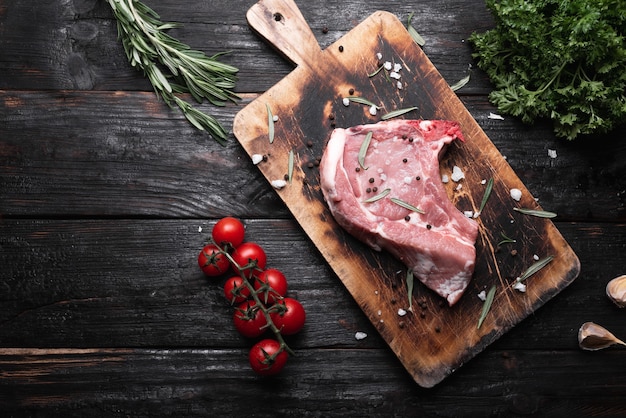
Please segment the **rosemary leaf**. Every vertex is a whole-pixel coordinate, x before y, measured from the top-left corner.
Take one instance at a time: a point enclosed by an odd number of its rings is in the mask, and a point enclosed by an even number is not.
[[[407,21],[407,30],[414,41],[415,43],[421,47],[423,47],[426,43],[423,37],[415,30],[411,24],[411,22],[414,14],[413,12],[409,14]]]
[[[450,86],[450,88],[454,91],[456,91],[465,86],[470,80],[470,76],[468,73],[468,75],[460,80],[456,83]]]
[[[523,214],[539,217],[544,218],[553,218],[557,216],[557,214],[553,212],[546,211],[521,208],[514,207],[513,210],[514,210]]]
[[[379,73],[384,67],[384,65],[381,65],[373,72],[369,74],[368,75],[369,78],[373,77]]]
[[[407,209],[418,213],[422,214],[426,213],[424,211],[400,199],[396,198],[390,198],[391,201],[396,204]]]
[[[223,106],[228,101],[234,101],[240,98],[233,90],[237,79],[238,68],[218,61],[225,52],[208,57],[203,52],[192,49],[187,45],[167,34],[167,30],[181,26],[180,24],[163,22],[155,11],[139,0],[107,0],[112,10],[117,23],[118,38],[121,42],[129,62],[134,67],[142,71],[152,85],[156,94],[170,107],[177,106],[189,122],[199,130],[206,131],[220,144],[225,144],[228,135],[217,119],[195,108],[176,95],[188,93],[199,103],[206,99],[214,105]]]
[[[391,191],[391,189],[389,188],[387,188],[380,193],[365,200],[364,199],[364,203],[372,203],[381,199],[388,195]]]
[[[358,160],[360,167],[366,170],[368,168],[364,166],[365,162],[365,157],[371,141],[373,134],[370,130],[366,135],[363,142],[360,147],[358,156]]]
[[[488,292],[482,308],[481,314],[478,321],[477,328],[479,330],[484,321],[490,309],[494,299],[496,290],[496,286],[494,285],[493,285]]]
[[[292,182],[294,166],[294,151],[292,150],[290,150],[288,160],[288,182],[290,183]]]
[[[412,302],[413,296],[414,278],[413,271],[410,269],[407,270],[406,278],[407,288],[409,307],[408,309],[412,311]]]
[[[382,120],[386,120],[400,116],[410,112],[418,109],[419,108],[415,106],[407,108],[401,109],[400,109],[390,112],[386,114],[381,117]]]
[[[269,142],[271,145],[274,141],[275,132],[274,125],[274,120],[272,112],[270,106],[266,103],[267,114],[268,120],[268,132]]]
[[[373,106],[377,108],[378,108],[378,106],[372,102],[364,98],[356,96],[348,96],[347,99],[352,102],[369,106]]]
[[[549,256],[536,262],[532,265],[520,276],[516,280],[517,282],[521,282],[525,280],[549,264],[554,258],[553,256]]]
[[[498,243],[496,247],[500,247],[502,245],[509,243],[516,243],[516,240],[507,236],[504,232],[501,232],[501,236],[503,237],[503,240]]]
[[[491,177],[487,183],[486,187],[481,203],[479,210],[479,213],[483,213],[482,212],[489,198],[493,188],[493,185],[494,181]]]

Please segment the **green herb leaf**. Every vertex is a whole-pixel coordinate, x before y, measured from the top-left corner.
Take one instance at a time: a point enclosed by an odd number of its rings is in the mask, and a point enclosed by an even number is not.
[[[413,293],[414,283],[414,275],[412,270],[408,268],[406,276],[407,290],[408,296],[409,310],[412,310]]]
[[[414,42],[421,47],[423,47],[426,43],[424,39],[414,28],[411,23],[414,14],[413,12],[409,14],[407,21],[407,30],[409,33]]]
[[[549,256],[536,262],[532,265],[520,276],[516,280],[517,282],[521,282],[525,280],[542,269],[550,263],[554,258],[553,256]]]
[[[400,116],[410,112],[418,109],[419,108],[414,106],[408,108],[400,109],[387,113],[381,117],[382,120],[386,120]]]
[[[293,174],[294,166],[294,151],[290,149],[289,153],[288,162],[288,183],[292,183]]]
[[[400,199],[396,198],[390,198],[391,201],[396,204],[407,209],[418,213],[422,214],[426,213],[424,211]]]
[[[456,91],[468,84],[470,80],[470,76],[468,73],[468,75],[460,80],[456,83],[450,86],[450,88],[454,91]]]
[[[483,213],[482,212],[491,194],[493,188],[493,184],[494,182],[493,178],[490,178],[487,183],[483,197],[481,203],[479,210],[479,213]]]
[[[501,232],[501,236],[503,237],[503,240],[498,243],[496,247],[500,247],[502,245],[509,243],[516,243],[516,240],[509,237],[503,232]]]
[[[478,321],[477,328],[479,330],[484,321],[492,305],[495,295],[496,290],[496,286],[494,285],[493,285],[488,292],[482,308],[481,314]]]
[[[163,23],[156,12],[139,0],[108,0],[117,23],[118,35],[130,64],[143,72],[151,83],[155,92],[170,107],[177,106],[192,125],[200,130],[206,131],[218,142],[224,146],[228,134],[219,122],[213,116],[203,113],[178,96],[187,92],[199,103],[206,99],[213,105],[223,106],[227,100],[234,101],[240,98],[233,90],[236,84],[238,68],[222,63],[218,59],[223,53],[208,57],[203,52],[194,50],[165,32],[181,25],[174,23]]]
[[[383,71],[384,65],[382,65],[379,67],[373,72],[369,74],[368,75],[369,78],[373,77],[378,74],[382,69]]]
[[[379,106],[378,106],[372,102],[364,98],[356,96],[349,96],[345,98],[347,99],[351,102],[352,102],[365,105],[372,107],[373,106],[377,108],[379,108]]]
[[[275,137],[275,133],[274,120],[272,112],[270,106],[266,103],[267,114],[268,120],[268,134],[269,142],[271,145],[274,141]]]
[[[381,199],[388,195],[391,191],[391,189],[389,188],[387,188],[380,193],[365,200],[364,199],[364,203],[372,203]]]
[[[365,159],[373,134],[370,130],[366,135],[360,147],[358,157],[358,162],[361,168],[367,170],[367,167],[364,166],[365,162]]]
[[[523,214],[539,217],[544,218],[553,218],[557,216],[557,214],[553,212],[546,211],[521,208],[514,207],[513,210],[514,210]]]

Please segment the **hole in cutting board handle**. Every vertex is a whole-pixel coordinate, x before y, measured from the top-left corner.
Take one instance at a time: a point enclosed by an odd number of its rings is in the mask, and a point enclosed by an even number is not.
[[[249,9],[246,15],[248,23],[252,29],[265,39],[295,65],[311,64],[316,62],[322,50],[315,36],[299,9],[294,0],[260,0]]]

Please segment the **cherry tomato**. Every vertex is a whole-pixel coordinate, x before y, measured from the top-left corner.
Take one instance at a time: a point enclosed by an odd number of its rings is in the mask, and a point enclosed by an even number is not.
[[[249,362],[254,372],[262,376],[270,376],[279,373],[284,367],[288,358],[288,354],[286,350],[282,349],[278,341],[271,339],[263,339],[254,345],[249,352]]]
[[[248,300],[237,306],[233,315],[233,322],[237,330],[244,336],[250,338],[254,338],[263,334],[266,330],[267,323],[263,313],[254,300]]]
[[[224,273],[229,269],[230,265],[229,261],[225,255],[221,253],[218,247],[212,244],[204,246],[198,257],[198,264],[204,273],[205,275],[213,277],[218,276]]]
[[[270,312],[270,316],[274,324],[280,331],[284,335],[293,335],[300,331],[304,326],[306,318],[306,314],[302,305],[295,299],[287,297],[277,302],[279,310]]]
[[[224,287],[224,295],[227,300],[232,304],[240,304],[246,300],[250,297],[250,291],[248,287],[243,284],[244,279],[239,276],[233,276],[226,280]]]
[[[243,224],[238,219],[231,217],[226,217],[219,220],[212,229],[212,237],[214,242],[222,247],[229,243],[234,248],[238,247],[244,241],[245,229]]]
[[[276,269],[271,268],[258,273],[255,278],[253,284],[254,289],[258,291],[261,290],[258,297],[266,304],[272,304],[286,296],[288,286],[286,278],[282,272]]]
[[[255,243],[251,242],[245,242],[236,248],[232,255],[233,259],[238,266],[242,268],[254,263],[254,266],[252,266],[243,270],[244,276],[249,277],[254,268],[261,270],[265,268],[267,259],[266,254],[262,247]],[[233,268],[237,269],[234,265]]]

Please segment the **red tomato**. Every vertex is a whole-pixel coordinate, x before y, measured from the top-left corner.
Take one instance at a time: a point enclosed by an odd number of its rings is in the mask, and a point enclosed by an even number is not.
[[[270,313],[270,317],[275,326],[280,330],[281,334],[286,335],[291,335],[295,334],[301,330],[305,324],[306,316],[304,308],[297,300],[287,297],[277,302],[277,306],[279,310]]]
[[[214,242],[218,245],[222,247],[229,243],[233,247],[238,247],[244,241],[245,229],[243,224],[238,219],[231,217],[226,217],[219,220],[212,229],[212,237]]]
[[[232,304],[239,304],[247,300],[250,296],[250,291],[248,287],[244,285],[243,279],[239,276],[233,276],[226,280],[224,287],[224,295],[227,300]]]
[[[213,277],[218,276],[224,273],[229,269],[230,265],[229,261],[225,255],[221,253],[218,247],[212,244],[204,246],[198,257],[198,264],[204,273],[205,275]]]
[[[262,376],[270,376],[279,373],[284,367],[288,358],[288,354],[286,350],[281,347],[278,341],[271,339],[263,339],[254,345],[249,352],[249,362],[254,372]]]
[[[265,268],[267,259],[266,254],[262,247],[255,243],[251,242],[245,242],[236,248],[232,255],[232,257],[235,262],[240,268],[249,267],[244,269],[243,272],[244,276],[249,277],[253,269],[263,270]],[[236,266],[232,267],[237,270]]]
[[[244,336],[250,338],[254,338],[263,334],[266,330],[267,322],[263,313],[254,300],[248,300],[237,306],[233,315],[233,322],[237,330]]]
[[[272,304],[286,296],[288,286],[286,278],[282,272],[276,269],[267,269],[255,275],[256,276],[253,283],[254,289],[258,291],[261,290],[258,297],[266,304]]]

